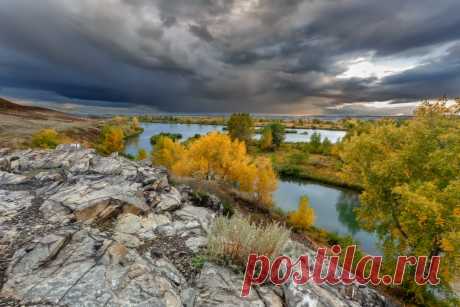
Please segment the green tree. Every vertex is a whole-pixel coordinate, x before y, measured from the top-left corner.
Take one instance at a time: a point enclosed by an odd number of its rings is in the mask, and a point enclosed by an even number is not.
[[[321,153],[325,155],[329,155],[331,152],[332,148],[332,144],[330,140],[326,137],[325,137],[322,142],[321,147]]]
[[[311,136],[309,142],[309,148],[311,153],[321,153],[321,148],[322,144],[321,139],[321,134],[318,132],[314,132]]]
[[[231,115],[230,119],[228,120],[227,125],[229,134],[233,140],[239,139],[237,140],[244,141],[247,145],[251,142],[254,131],[254,123],[252,117],[247,113],[236,113]]]
[[[277,148],[278,148],[284,143],[285,137],[285,126],[282,124],[277,122],[269,125],[270,130],[271,130],[273,141],[273,145]]]
[[[361,198],[361,205],[357,210],[359,219],[367,229],[376,231],[382,241],[386,258],[392,266],[398,255],[432,256],[443,255],[440,278],[447,289],[458,274],[459,266],[458,257],[460,250],[460,124],[457,114],[460,104],[448,107],[445,99],[435,104],[425,103],[417,109],[415,118],[402,124],[390,121],[375,124],[366,131],[356,134],[345,141],[341,156],[345,164],[345,171],[351,179],[358,180],[364,188]],[[427,296],[425,288],[416,285],[408,272],[405,284],[421,304]]]
[[[271,150],[273,147],[273,138],[271,129],[269,127],[266,127],[262,130],[262,134],[260,142],[260,148],[263,150]]]

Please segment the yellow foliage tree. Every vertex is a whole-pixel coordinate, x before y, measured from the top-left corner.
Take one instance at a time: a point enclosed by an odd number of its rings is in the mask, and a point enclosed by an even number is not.
[[[99,143],[96,147],[100,153],[105,155],[109,155],[115,152],[121,152],[124,147],[124,134],[122,128],[108,125],[104,126],[100,135]]]
[[[305,230],[312,226],[315,220],[315,216],[314,209],[309,206],[309,201],[307,196],[302,196],[299,201],[298,207],[297,211],[293,212],[294,213],[289,214],[288,218],[290,223],[295,227]]]
[[[51,128],[47,128],[41,130],[32,136],[32,146],[35,147],[50,149],[54,149],[56,146],[60,144],[61,140],[61,139],[57,131]]]
[[[263,204],[267,205],[271,203],[271,194],[276,188],[277,179],[269,159],[259,159],[252,161],[246,150],[246,146],[244,142],[237,140],[232,140],[229,135],[213,132],[190,143],[184,148],[181,144],[177,143],[166,137],[162,137],[155,147],[153,153],[154,163],[164,165],[176,175],[181,176],[190,176],[202,179],[217,181],[237,186],[241,191],[254,193],[258,201]]]
[[[244,143],[237,140],[232,141],[228,135],[214,132],[202,137],[189,145],[186,152],[184,159],[179,160],[177,164],[172,168],[173,172],[179,175],[184,175],[193,176],[208,180],[231,181],[237,174],[238,170],[234,169],[234,165],[244,165],[248,163],[248,157],[246,151],[246,147]]]
[[[345,164],[345,172],[352,180],[356,180],[362,184],[364,191],[361,196],[361,204],[357,210],[360,221],[367,229],[376,231],[383,243],[386,260],[391,268],[399,255],[432,256],[443,256],[443,267],[440,277],[446,287],[458,274],[460,267],[458,256],[460,252],[460,218],[458,214],[460,210],[460,121],[457,115],[460,104],[449,106],[447,100],[443,99],[436,103],[424,103],[417,110],[414,118],[401,124],[394,121],[376,122],[349,137],[344,143],[341,156]],[[408,273],[406,283],[422,303],[424,287],[415,284]]]
[[[256,167],[256,185],[255,190],[257,194],[257,197],[260,203],[268,205],[272,203],[272,192],[276,190],[277,184],[277,179],[276,175],[273,170],[271,162],[268,158],[262,157],[256,159],[255,163]]]
[[[160,137],[154,146],[152,154],[152,160],[153,164],[158,165],[162,165],[168,168],[168,169],[172,169],[173,165],[178,161],[184,156],[184,150],[183,146],[179,143],[174,141],[167,137]]]
[[[147,159],[147,152],[146,150],[142,148],[143,149],[139,149],[138,152],[137,157],[136,155],[136,160],[140,160],[139,161]]]

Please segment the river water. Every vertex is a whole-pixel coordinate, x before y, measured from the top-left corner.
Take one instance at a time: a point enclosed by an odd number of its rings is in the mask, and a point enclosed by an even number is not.
[[[278,188],[273,197],[276,204],[283,212],[296,211],[300,197],[304,195],[308,197],[311,205],[315,211],[315,226],[319,227],[331,232],[335,232],[341,235],[351,235],[364,251],[371,254],[380,254],[376,245],[376,236],[372,233],[362,230],[356,218],[354,210],[359,204],[359,194],[354,191],[307,181],[292,181],[280,179],[278,184]],[[142,123],[144,131],[141,135],[128,139],[126,143],[125,152],[136,156],[139,149],[144,148],[150,153],[152,149],[150,142],[151,136],[158,134],[162,132],[169,133],[181,133],[183,142],[197,134],[203,135],[213,131],[218,131],[223,132],[224,126],[212,125],[184,124]],[[345,131],[318,130],[306,129],[294,129],[298,132],[294,134],[290,133],[286,134],[286,142],[307,142],[314,132],[319,132],[322,138],[326,137],[334,143],[338,141],[345,135]]]
[[[375,234],[366,231],[361,228],[354,211],[359,205],[359,193],[348,189],[306,181],[280,179],[278,183],[278,187],[273,197],[276,206],[286,213],[296,210],[301,196],[307,196],[309,200],[310,206],[314,209],[315,215],[315,226],[342,235],[350,235],[360,246],[362,250],[370,254],[377,255],[381,254],[376,245],[377,238]]]
[[[150,143],[150,137],[163,132],[174,133],[178,133],[182,135],[181,141],[184,141],[192,137],[197,134],[204,135],[210,132],[215,131],[223,132],[224,126],[216,125],[183,124],[153,123],[142,123],[141,125],[144,131],[140,136],[128,139],[126,143],[125,153],[136,155],[139,149],[144,148],[149,152],[153,149]],[[287,129],[297,131],[297,133],[287,133],[285,141],[288,142],[308,142],[311,136],[315,132],[319,133],[323,139],[327,137],[332,143],[336,143],[345,135],[345,131],[302,129]],[[255,139],[260,138],[260,135],[255,135]]]

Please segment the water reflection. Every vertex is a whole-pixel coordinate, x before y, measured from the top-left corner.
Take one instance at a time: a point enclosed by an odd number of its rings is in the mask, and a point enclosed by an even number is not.
[[[361,228],[356,216],[354,209],[359,206],[359,197],[358,193],[353,191],[306,181],[279,180],[278,189],[273,195],[276,206],[285,212],[296,211],[299,200],[302,195],[307,195],[310,201],[310,205],[315,211],[315,226],[322,228],[331,232],[335,232],[341,235],[348,235],[352,236],[354,240],[358,242],[363,250],[372,254],[380,254],[376,242],[376,237],[374,233],[367,232]]]
[[[336,204],[336,210],[338,214],[338,218],[341,223],[346,226],[351,235],[355,235],[361,229],[356,215],[355,210],[358,206],[359,202],[359,196],[355,193],[347,191],[343,191],[340,196],[339,200]]]

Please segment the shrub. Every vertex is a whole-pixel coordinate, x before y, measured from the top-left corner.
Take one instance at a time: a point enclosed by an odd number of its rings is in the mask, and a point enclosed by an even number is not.
[[[136,160],[140,161],[143,160],[147,159],[148,155],[146,150],[142,148],[143,149],[139,149],[136,157]]]
[[[191,264],[193,268],[201,270],[202,269],[204,265],[207,260],[207,258],[205,256],[201,255],[197,255],[193,257],[191,261]]]
[[[223,215],[229,218],[231,218],[235,213],[235,211],[230,203],[226,202],[223,202]]]
[[[292,152],[288,157],[288,161],[290,165],[294,165],[294,166],[306,164],[309,160],[309,154],[306,152]]]
[[[332,147],[333,147],[332,143],[326,136],[322,141],[321,138],[321,134],[317,132],[314,132],[311,136],[310,141],[306,144],[305,149],[311,153],[317,154],[330,155],[332,151]]]
[[[311,136],[310,138],[309,145],[310,152],[315,153],[320,153],[321,151],[321,145],[322,145],[321,141],[321,137],[320,133],[316,132],[314,132]]]
[[[302,172],[301,168],[295,165],[292,165],[288,166],[281,167],[278,169],[278,173],[282,176],[289,177],[300,177]]]
[[[299,201],[298,207],[297,211],[289,214],[288,217],[289,223],[296,228],[303,230],[305,230],[312,226],[314,223],[315,218],[314,209],[309,206],[309,201],[307,196],[302,196]]]
[[[322,143],[321,150],[323,154],[327,155],[331,154],[332,148],[332,144],[330,140],[327,137],[323,139]]]
[[[262,226],[258,226],[252,223],[246,218],[239,215],[235,215],[229,219],[223,216],[216,218],[211,228],[208,239],[208,255],[212,258],[222,260],[227,263],[244,266],[250,254],[255,253],[266,256],[271,258],[279,255],[283,246],[290,236],[290,231],[277,223],[273,223]]]
[[[35,147],[43,148],[48,149],[53,149],[58,145],[60,144],[60,139],[61,139],[59,135],[55,130],[51,128],[46,128],[48,129],[43,129],[36,133],[32,136],[32,146]]]

